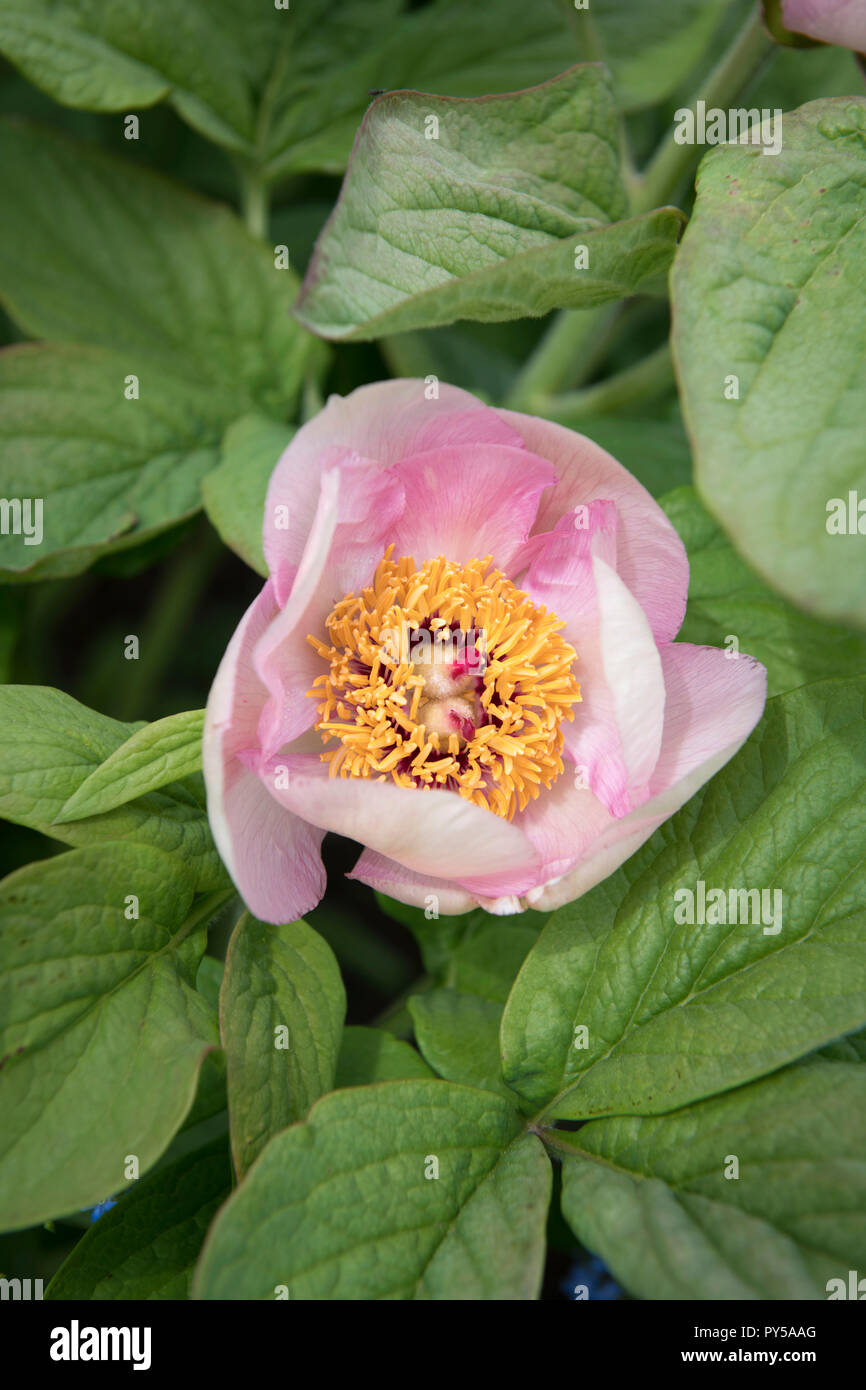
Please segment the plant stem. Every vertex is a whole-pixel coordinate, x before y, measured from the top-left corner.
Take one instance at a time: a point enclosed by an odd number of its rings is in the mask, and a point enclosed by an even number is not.
[[[238,164],[239,174],[242,216],[248,230],[256,239],[264,240],[267,235],[269,216],[269,190],[260,172],[251,166]]]
[[[616,311],[616,305],[604,305],[591,310],[562,310],[516,379],[504,404],[514,409],[529,409],[529,399],[552,393],[579,379],[588,345],[608,326],[608,316]],[[763,29],[760,5],[756,4],[717,65],[702,82],[690,105],[701,99],[709,106],[726,106],[746,84],[776,48]],[[623,173],[631,196],[633,214],[641,214],[663,205],[671,199],[701,152],[693,146],[677,144],[672,130],[660,145],[643,174],[637,176],[627,164]]]
[[[775,46],[764,30],[760,4],[756,5],[715,67],[701,83],[688,106],[694,109],[698,100],[704,101],[707,107],[726,107],[750,80],[757,70],[774,51]],[[637,214],[652,210],[668,201],[675,193],[700,154],[700,147],[677,143],[673,128],[659,146],[646,169],[637,181],[632,210]]]
[[[612,412],[639,401],[661,395],[674,385],[675,380],[669,343],[665,341],[659,348],[634,365],[598,383],[581,390],[556,396],[536,396],[531,402],[531,412],[569,426],[591,416]]]
[[[621,308],[620,302],[609,302],[591,309],[561,311],[515,379],[504,403],[509,408],[519,410],[528,409],[530,400],[539,394],[553,392],[576,380],[585,360],[595,354],[600,339],[605,338]]]

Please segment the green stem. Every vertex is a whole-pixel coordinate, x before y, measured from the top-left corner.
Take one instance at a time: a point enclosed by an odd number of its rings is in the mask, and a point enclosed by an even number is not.
[[[571,19],[573,29],[578,39],[582,60],[586,62],[605,62],[605,53],[589,5],[582,9],[576,9],[571,0],[564,0],[566,11]]]
[[[193,904],[192,910],[178,933],[173,939],[171,945],[175,947],[199,927],[210,923],[235,894],[234,888],[230,886],[213,892],[206,897]]]
[[[504,403],[509,408],[519,410],[529,409],[529,401],[538,395],[556,391],[576,380],[587,358],[595,355],[600,340],[605,339],[621,307],[620,302],[610,302],[590,309],[561,311],[515,379]]]
[[[746,85],[764,62],[775,50],[775,46],[764,30],[761,7],[757,3],[714,69],[703,79],[688,106],[694,109],[698,100],[704,101],[707,107],[726,107]],[[637,214],[653,210],[670,200],[702,153],[700,146],[677,144],[673,128],[661,143],[644,172],[637,181],[632,210]]]
[[[663,394],[674,385],[675,381],[669,343],[665,341],[659,348],[634,365],[596,384],[581,390],[557,396],[536,396],[531,403],[531,412],[569,426],[594,415],[614,412],[627,405]]]
[[[247,228],[254,237],[261,240],[266,239],[269,220],[269,190],[259,170],[247,165],[239,165],[239,174],[242,216]]]
[[[606,317],[616,306],[604,305],[595,309],[579,311],[562,310],[517,377],[505,403],[512,408],[528,409],[529,398],[551,393],[581,379],[581,359],[592,339],[605,328]],[[763,29],[760,5],[756,4],[718,64],[702,82],[690,106],[701,98],[709,106],[726,106],[747,83],[776,48]],[[650,211],[669,202],[700,155],[700,148],[676,144],[673,130],[662,142],[642,175],[636,175],[627,163],[623,172],[635,215]],[[574,15],[585,19],[584,11]]]

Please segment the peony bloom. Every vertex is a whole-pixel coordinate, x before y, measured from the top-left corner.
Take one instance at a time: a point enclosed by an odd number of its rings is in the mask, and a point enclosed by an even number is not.
[[[481,906],[493,913],[551,909],[580,895],[613,871],[737,751],[762,714],[767,674],[756,661],[674,641],[687,604],[688,562],[676,532],[646,490],[596,443],[546,420],[482,406],[471,394],[446,385],[430,400],[423,382],[397,379],[335,398],[296,434],[271,475],[263,542],[271,577],[242,620],[221,663],[206,709],[204,763],[210,821],[219,851],[249,909],[267,922],[294,920],[319,902],[326,884],[319,848],[325,831],[336,831],[365,845],[351,876],[399,900],[453,914]]]
[[[782,12],[784,23],[789,30],[828,43],[850,48],[860,52],[866,52],[866,3],[862,0],[782,0]]]

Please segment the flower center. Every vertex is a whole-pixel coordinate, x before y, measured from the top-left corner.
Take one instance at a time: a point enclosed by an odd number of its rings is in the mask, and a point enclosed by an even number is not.
[[[326,622],[330,645],[311,635],[307,639],[330,665],[308,693],[319,700],[317,728],[330,747],[322,754],[331,775],[370,777],[407,786],[449,789],[509,820],[563,771],[561,720],[574,718],[573,703],[580,701],[580,687],[570,672],[577,652],[558,635],[564,624],[491,567],[492,556],[460,566],[439,557],[417,569],[410,556],[393,561],[390,547],[377,569],[371,587],[338,601]]]

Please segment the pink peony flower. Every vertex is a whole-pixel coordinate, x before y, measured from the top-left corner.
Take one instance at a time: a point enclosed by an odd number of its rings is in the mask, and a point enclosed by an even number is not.
[[[847,47],[859,52],[866,52],[866,0],[782,0],[782,13],[785,26],[794,33],[801,33],[826,43]]]
[[[323,411],[298,431],[271,475],[263,542],[271,577],[239,625],[220,666],[207,705],[203,753],[209,815],[218,848],[247,906],[266,922],[294,920],[319,902],[326,886],[319,845],[329,829],[365,845],[351,876],[399,900],[453,914],[480,906],[494,913],[556,908],[607,877],[737,751],[762,715],[767,673],[749,657],[673,642],[684,615],[688,582],[687,556],[673,527],[645,489],[605,451],[583,436],[545,420],[483,406],[463,390],[442,385],[437,399],[427,399],[423,381],[399,380],[362,387],[346,398],[332,397]]]

